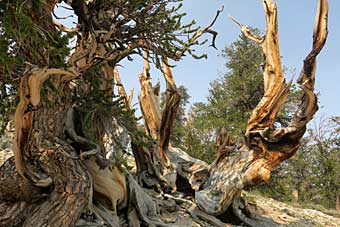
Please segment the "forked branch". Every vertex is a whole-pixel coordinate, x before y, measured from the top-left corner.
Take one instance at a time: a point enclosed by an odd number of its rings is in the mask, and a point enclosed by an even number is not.
[[[203,188],[195,193],[195,198],[196,202],[200,208],[211,214],[222,214],[233,202],[235,211],[243,212],[244,206],[237,204],[236,198],[240,195],[240,191],[244,188],[260,184],[268,181],[271,175],[271,171],[283,161],[294,155],[300,145],[300,140],[306,129],[306,125],[313,117],[317,109],[317,100],[314,90],[316,57],[324,45],[327,37],[327,24],[328,0],[319,0],[319,5],[315,23],[313,49],[304,61],[303,69],[298,81],[304,93],[300,104],[291,123],[285,128],[275,129],[274,125],[276,116],[282,105],[289,91],[290,83],[286,84],[282,71],[278,41],[277,10],[276,5],[270,0],[263,0],[263,4],[266,17],[266,33],[262,45],[265,61],[263,76],[264,76],[264,95],[250,117],[245,136],[246,140],[246,144],[239,148],[231,147],[227,150],[215,160],[214,164],[210,166],[209,177],[201,187]],[[262,226],[263,224],[258,223],[253,226]],[[246,32],[244,28],[242,32]]]
[[[286,84],[282,73],[282,69],[278,44],[277,17],[277,9],[275,4],[270,0],[264,0],[263,2],[266,15],[266,35],[262,47],[265,58],[264,80],[265,86],[265,91],[264,96],[253,112],[249,120],[246,132],[247,141],[250,148],[254,146],[267,151],[277,151],[285,153],[274,157],[281,159],[272,163],[272,167],[276,166],[284,159],[288,158],[295,153],[299,145],[299,141],[306,129],[306,125],[313,117],[318,108],[317,103],[317,98],[314,92],[316,61],[317,56],[326,42],[327,36],[328,4],[328,0],[319,0],[313,35],[313,46],[312,50],[305,59],[301,73],[298,79],[298,85],[302,88],[304,93],[297,111],[288,127],[275,130],[273,126],[276,116],[282,105],[289,91],[290,83]],[[260,143],[255,138],[260,135],[262,142]],[[281,142],[283,140],[287,141],[285,143]]]

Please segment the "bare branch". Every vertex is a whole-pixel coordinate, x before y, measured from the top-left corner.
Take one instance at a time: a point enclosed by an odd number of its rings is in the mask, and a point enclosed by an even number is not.
[[[248,122],[246,133],[247,143],[249,144],[251,139],[249,135],[253,132],[267,128],[273,128],[276,116],[282,105],[289,91],[290,85],[291,83],[286,84],[282,69],[280,52],[279,47],[277,16],[277,6],[270,0],[264,0],[264,8],[266,20],[266,32],[265,37],[262,43],[262,49],[264,54],[265,62],[263,75],[264,79],[264,96],[252,113]]]
[[[169,65],[167,57],[163,57],[163,65],[162,63],[163,74],[166,81],[167,87],[165,98],[165,102],[162,114],[160,130],[160,143],[159,141],[160,146],[163,150],[167,150],[170,141],[170,137],[172,133],[174,121],[175,121],[176,115],[180,102],[180,94],[177,88],[172,74]]]
[[[328,33],[328,0],[319,0],[318,4],[318,8],[315,22],[314,26],[313,39],[313,48],[304,61],[303,67],[297,82],[304,92],[304,96],[300,105],[290,126],[296,127],[300,127],[307,124],[311,120],[318,108],[317,103],[317,98],[314,92],[315,77],[316,65],[316,58],[322,49],[326,42],[327,37]]]
[[[117,66],[116,65],[114,68],[114,78],[117,84],[118,90],[118,94],[119,96],[122,100],[122,104],[123,108],[127,108],[129,110],[133,109],[131,107],[131,105],[129,99],[127,96],[125,89],[121,81],[121,79],[118,70]]]
[[[59,22],[55,20],[53,20],[53,24],[58,27],[61,31],[69,33],[74,32],[78,32],[79,30],[80,29],[76,27],[74,28],[69,28],[65,26]]]
[[[67,19],[72,17],[75,15],[70,15],[62,17],[60,17],[56,15],[54,9],[52,12],[53,16],[57,19],[64,20],[62,19]],[[73,9],[68,9],[71,10]]]
[[[158,138],[161,121],[160,103],[159,92],[157,92],[157,86],[153,87],[151,83],[151,78],[143,73],[139,75],[139,77],[141,88],[141,93],[139,96],[139,100],[143,115],[143,117],[145,121],[147,129],[149,129],[145,131],[149,132],[152,137],[153,138],[157,140]]]
[[[262,150],[279,151],[283,153],[275,157],[284,160],[294,154],[299,146],[299,141],[305,132],[307,123],[312,119],[318,108],[317,101],[317,97],[314,91],[315,78],[316,58],[319,53],[325,44],[327,38],[328,0],[319,0],[317,13],[314,27],[313,40],[313,46],[312,50],[305,59],[301,73],[298,79],[298,85],[302,88],[304,93],[297,111],[288,127],[274,130],[272,126],[277,112],[283,103],[285,97],[289,91],[291,82],[285,85],[283,77],[279,76],[281,72],[278,70],[279,62],[279,53],[272,54],[277,51],[269,44],[267,39],[268,33],[264,42],[263,48],[266,58],[265,70],[264,74],[269,80],[267,85],[267,89],[264,96],[252,114],[248,124],[246,136],[249,144],[260,146]],[[264,0],[264,8],[266,13],[267,26],[267,30],[274,32],[270,34],[277,34],[277,30],[273,26],[277,27],[276,5],[271,2]],[[256,136],[257,132],[266,143],[274,143],[277,145],[259,144],[253,140],[251,135]],[[272,161],[272,167],[276,166],[280,161]],[[267,54],[266,50],[271,51],[272,55]],[[277,39],[271,39],[277,44]],[[273,66],[270,62],[275,63]],[[281,142],[282,139],[286,142]],[[271,49],[265,49],[271,47]]]
[[[224,7],[223,7],[219,10],[218,10],[215,17],[209,26],[199,29],[196,33],[192,35],[192,36],[188,41],[184,43],[183,48],[182,50],[177,53],[176,54],[177,59],[179,59],[183,56],[186,51],[188,51],[191,46],[196,44],[198,39],[204,34],[207,33],[209,33],[213,35],[213,38],[211,46],[215,48],[216,48],[215,42],[217,34],[218,34],[217,32],[212,30],[211,27],[213,26],[221,12],[223,11]]]
[[[263,37],[258,37],[252,34],[248,26],[246,26],[241,23],[233,17],[231,16],[227,16],[240,27],[242,33],[248,38],[258,43],[263,43],[264,39]]]
[[[134,93],[134,88],[131,88],[129,95],[127,98],[128,103],[131,108]]]
[[[143,56],[144,60],[144,64],[143,69],[144,75],[148,76],[150,71],[149,55],[149,52],[146,50],[144,50]]]
[[[162,65],[162,69],[164,77],[167,83],[167,88],[169,88],[176,89],[176,85],[168,62],[168,58],[167,57],[163,57],[162,60],[163,61]]]

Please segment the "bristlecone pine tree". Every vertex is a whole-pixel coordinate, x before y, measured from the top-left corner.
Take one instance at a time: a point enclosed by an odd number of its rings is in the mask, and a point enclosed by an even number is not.
[[[238,146],[230,146],[228,132],[223,132],[218,138],[218,157],[210,166],[199,160],[192,158],[183,151],[168,144],[180,96],[167,59],[178,60],[186,53],[193,55],[192,46],[199,44],[198,39],[205,33],[212,34],[214,39],[217,33],[211,29],[219,13],[208,27],[192,29],[192,24],[181,25],[182,16],[175,5],[176,0],[93,1],[65,0],[78,16],[78,26],[74,29],[70,29],[53,20],[52,13],[59,0],[34,1],[30,0],[18,0],[0,2],[1,61],[5,64],[0,65],[1,75],[7,83],[6,88],[18,87],[19,103],[15,112],[15,136],[13,148],[14,158],[6,161],[0,170],[0,226],[121,226],[118,214],[124,213],[129,226],[174,226],[161,219],[155,202],[142,187],[154,189],[159,192],[158,199],[165,198],[188,204],[188,211],[194,219],[201,219],[214,226],[226,226],[219,218],[230,208],[238,218],[250,225],[257,226],[271,225],[268,220],[256,218],[243,202],[240,196],[241,190],[268,181],[272,170],[295,153],[308,124],[317,110],[317,100],[314,89],[316,58],[327,40],[327,26],[328,0],[319,0],[315,24],[312,50],[305,59],[298,83],[303,91],[301,103],[293,119],[287,127],[278,129],[274,127],[275,118],[289,91],[291,82],[286,83],[282,71],[278,41],[277,6],[270,0],[262,0],[266,21],[266,31],[264,37],[257,37],[251,34],[250,29],[233,19],[239,25],[244,35],[256,42],[261,43],[264,56],[264,96],[252,113],[246,127],[245,144]],[[139,99],[144,121],[144,134],[138,133],[140,126],[132,115],[131,96],[127,96],[121,83],[116,65],[124,58],[130,58],[134,53],[144,56],[144,70],[139,76],[141,88]],[[137,169],[134,176],[116,162],[106,158],[107,144],[114,132],[106,129],[117,123],[128,132]],[[151,84],[149,60],[162,70],[167,86],[164,108],[160,108],[159,87]],[[193,201],[175,196],[176,188],[183,188],[184,183],[190,189],[183,192],[194,194]],[[78,38],[73,54],[68,58],[67,37],[73,34]],[[189,39],[185,40],[180,39],[184,34]],[[67,32],[68,36],[62,36],[62,32]],[[105,114],[111,111],[111,118]]]

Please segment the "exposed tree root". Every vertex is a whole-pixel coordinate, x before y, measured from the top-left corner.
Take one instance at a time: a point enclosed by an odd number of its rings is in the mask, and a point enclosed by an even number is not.
[[[176,167],[177,174],[184,178],[188,180],[188,184],[189,183],[191,188],[197,191],[199,190],[201,185],[206,181],[209,176],[209,168],[208,164],[200,160],[194,158],[189,155],[185,152],[178,148],[175,148],[170,146],[167,153],[170,159],[170,160]]]
[[[187,203],[189,206],[189,208],[185,210],[191,215],[191,216],[195,222],[200,223],[203,227],[204,225],[202,221],[204,221],[208,223],[213,226],[222,227],[226,227],[229,225],[225,223],[224,223],[217,218],[213,216],[208,214],[201,211],[194,202],[190,200],[177,197],[167,194],[162,194],[163,197],[172,199],[176,202],[181,203]]]

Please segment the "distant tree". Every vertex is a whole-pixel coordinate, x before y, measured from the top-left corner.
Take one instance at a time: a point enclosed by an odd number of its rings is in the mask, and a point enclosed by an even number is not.
[[[339,145],[340,135],[339,131],[340,127],[332,119],[321,119],[319,122],[315,123],[309,131],[309,145],[308,149],[310,154],[309,167],[306,168],[311,171],[310,175],[312,176],[310,181],[305,183],[298,191],[302,194],[307,194],[303,198],[303,202],[318,203],[330,208],[336,208],[337,204],[339,207],[340,185],[340,147]],[[333,119],[339,119],[338,117]]]
[[[0,80],[0,107],[1,105],[0,112],[0,137],[4,132],[5,128],[8,122],[14,114],[15,110],[15,107],[18,101],[16,87],[14,86],[17,86],[15,81],[11,80],[7,80],[7,81]]]
[[[287,161],[275,171],[275,177],[263,187],[257,189],[262,192],[279,200],[287,201],[292,200],[292,191],[298,192],[298,201],[301,203],[316,204],[320,204],[328,208],[335,208],[339,209],[340,201],[340,168],[339,164],[340,160],[340,150],[339,141],[340,137],[339,124],[337,124],[338,116],[331,119],[321,119],[317,124],[315,120],[313,127],[308,130],[308,134],[303,138],[301,146],[295,156]]]
[[[195,104],[197,119],[202,118],[206,119],[205,124],[209,124],[213,128],[220,128],[227,125],[229,131],[232,136],[241,136],[244,132],[245,127],[251,111],[255,108],[258,102],[261,98],[263,94],[263,82],[262,71],[263,59],[261,45],[250,40],[242,34],[237,41],[228,46],[222,51],[222,55],[226,60],[226,64],[225,64],[227,71],[223,76],[211,82],[209,90],[208,100],[207,105]],[[253,33],[257,35],[261,35],[258,29],[253,29]]]

